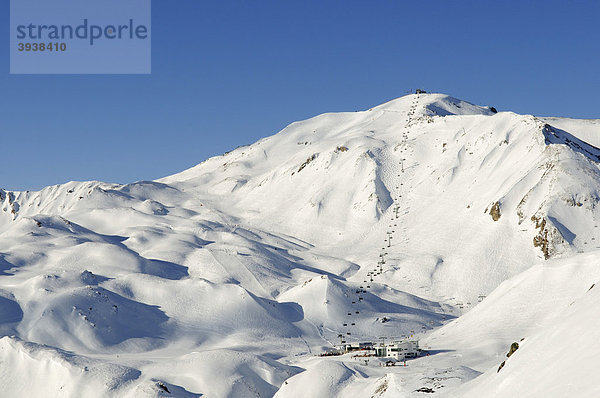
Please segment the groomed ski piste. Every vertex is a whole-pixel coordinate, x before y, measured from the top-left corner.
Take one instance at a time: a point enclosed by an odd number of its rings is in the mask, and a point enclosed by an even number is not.
[[[184,172],[160,179],[123,185],[98,182],[72,182],[33,192],[0,192],[0,395],[10,397],[489,397],[600,397],[600,384],[594,378],[599,345],[600,217],[600,122],[499,112],[445,95],[418,92],[360,112],[323,114],[291,125],[275,135],[208,160]],[[381,342],[418,339],[422,354],[387,367],[384,358],[356,357],[356,352],[333,356],[319,356],[340,343]]]

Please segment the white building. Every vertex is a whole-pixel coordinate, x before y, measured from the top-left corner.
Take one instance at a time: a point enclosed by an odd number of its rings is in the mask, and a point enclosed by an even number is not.
[[[418,340],[410,340],[408,341],[393,342],[392,344],[381,345],[374,347],[376,356],[379,357],[393,358],[397,360],[402,360],[406,358],[414,358],[418,356],[421,351],[418,345]]]

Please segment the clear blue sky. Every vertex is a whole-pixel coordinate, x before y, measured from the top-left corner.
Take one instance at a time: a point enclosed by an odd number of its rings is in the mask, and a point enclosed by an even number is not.
[[[325,112],[366,109],[419,88],[448,94],[478,104],[524,113],[599,119],[600,65],[600,2],[585,1],[326,1],[249,1],[153,0],[152,53],[152,74],[147,76],[123,75],[55,76],[9,75],[9,1],[2,1],[0,22],[5,28],[0,43],[3,68],[0,74],[0,187],[11,189],[34,189],[71,180],[99,180],[124,183],[170,175],[235,147],[275,133],[289,123]]]

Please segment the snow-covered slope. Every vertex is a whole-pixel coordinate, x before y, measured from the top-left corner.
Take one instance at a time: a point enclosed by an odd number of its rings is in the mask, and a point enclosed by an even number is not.
[[[508,396],[531,397],[597,397],[600,389],[594,378],[596,370],[595,359],[599,353],[597,341],[600,336],[597,325],[599,297],[595,285],[600,279],[600,268],[597,261],[598,251],[537,265],[503,284],[479,306],[462,318],[436,331],[426,342],[431,346],[444,346],[468,352],[473,366],[486,370],[486,366],[476,360],[487,359],[489,369],[481,376],[451,393],[457,397],[493,397]],[[507,359],[505,355],[513,342],[519,344],[518,350]],[[495,360],[490,353],[500,353]],[[505,366],[497,370],[503,361]]]
[[[600,397],[600,385],[595,378],[597,374],[597,359],[600,354],[597,343],[600,336],[598,325],[600,295],[597,289],[591,289],[588,293],[576,301],[568,308],[558,313],[556,323],[551,327],[543,329],[521,343],[520,347],[508,360],[500,372],[490,370],[467,386],[467,390],[459,394],[464,397],[477,397],[486,396],[495,397],[508,396],[531,397],[563,397],[567,396],[586,397]]]
[[[544,333],[565,304],[579,297],[582,286],[599,276],[590,264],[597,255],[600,180],[599,155],[600,122],[499,113],[441,94],[409,95],[362,112],[326,114],[292,124],[275,135],[208,160],[184,172],[157,180],[124,185],[77,181],[36,192],[0,192],[0,379],[8,396],[42,396],[47,389],[69,396],[261,396],[294,396],[300,387],[317,377],[312,396],[417,394],[422,378],[433,386],[443,377],[445,392],[496,365],[496,357],[513,339]],[[342,339],[353,341],[403,336],[423,332],[434,355],[416,360],[406,375],[358,364],[352,359],[314,358],[314,354]],[[479,380],[497,381],[486,374],[463,386],[477,392]],[[41,374],[35,383],[22,383],[22,374]],[[459,336],[477,336],[477,346]],[[487,296],[481,305],[469,312],[481,296]]]
[[[399,280],[411,274],[417,281],[408,288],[411,292],[439,297],[456,297],[472,302],[481,294],[487,294],[502,281],[529,267],[539,259],[596,248],[598,210],[598,150],[575,138],[572,133],[551,126],[534,117],[517,115],[509,112],[494,114],[488,110],[439,94],[403,97],[364,112],[323,115],[291,125],[276,135],[210,160],[182,173],[160,180],[179,189],[209,198],[220,208],[249,223],[314,242],[359,263],[376,256],[382,238],[390,227],[382,220],[393,213],[393,202],[400,206],[401,217],[392,226],[398,228],[395,248],[389,248],[399,267],[388,276]]]

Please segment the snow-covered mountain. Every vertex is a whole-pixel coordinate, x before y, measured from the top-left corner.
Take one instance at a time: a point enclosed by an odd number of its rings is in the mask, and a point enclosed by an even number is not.
[[[33,192],[0,191],[0,376],[6,396],[45,396],[49,390],[59,396],[421,396],[420,387],[452,396],[506,396],[545,376],[564,384],[565,380],[530,364],[541,355],[563,355],[577,375],[586,375],[592,363],[578,360],[567,341],[558,349],[558,338],[569,340],[585,326],[596,293],[587,290],[599,277],[595,264],[599,251],[600,121],[534,117],[477,106],[442,94],[414,94],[361,112],[326,114],[292,124],[275,135],[208,160],[184,172],[157,180],[123,185],[94,182],[73,182]],[[432,354],[397,370],[366,366],[346,357],[322,358],[314,355],[342,339],[356,342],[418,334]],[[594,383],[575,376],[579,396],[594,396]],[[523,339],[521,349],[496,371],[511,343]],[[528,396],[552,396],[552,382]],[[587,341],[599,336],[589,331]]]

